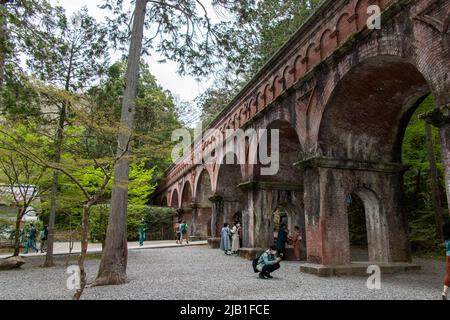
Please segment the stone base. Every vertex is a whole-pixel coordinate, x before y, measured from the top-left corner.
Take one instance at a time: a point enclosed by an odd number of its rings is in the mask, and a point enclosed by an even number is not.
[[[240,248],[238,253],[239,257],[249,260],[253,260],[254,259],[261,254],[266,250],[262,248]]]
[[[204,236],[190,236],[189,239],[190,242],[203,241],[207,241],[208,239],[208,237]]]
[[[300,272],[310,274],[316,275],[320,277],[349,276],[368,276],[367,269],[370,265],[375,265],[379,266],[381,270],[381,274],[387,274],[400,273],[410,271],[417,271],[421,269],[421,266],[411,263],[382,263],[358,262],[354,262],[348,265],[324,265],[309,263],[305,263],[300,266]]]
[[[209,238],[207,239],[208,247],[212,249],[216,249],[220,248],[220,240],[222,239],[218,238]]]

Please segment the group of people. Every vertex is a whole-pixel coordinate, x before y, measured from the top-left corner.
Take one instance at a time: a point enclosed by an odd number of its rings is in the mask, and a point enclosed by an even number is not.
[[[186,242],[186,244],[189,244],[189,240],[188,235],[189,226],[186,221],[179,220],[174,226],[174,230],[176,238],[176,244],[178,244],[182,245],[184,239]]]
[[[241,225],[239,221],[236,221],[231,228],[230,228],[228,223],[224,223],[224,226],[221,231],[221,235],[220,248],[226,255],[237,254],[241,246],[240,242],[241,236]]]
[[[290,234],[286,224],[282,223],[280,226],[277,236],[276,248],[278,253],[282,258],[286,256],[286,244],[290,243],[289,244],[293,246],[293,250],[294,256],[296,261],[300,261],[301,248],[301,244],[302,238],[299,226],[295,226],[292,234]]]
[[[43,253],[47,251],[48,230],[48,226],[44,224],[43,230],[40,231],[39,235],[40,245],[38,250],[36,244],[37,230],[34,224],[32,224],[34,223],[30,224],[30,228],[24,240],[24,253],[26,254],[28,253],[30,248],[32,248],[35,252],[39,252]]]

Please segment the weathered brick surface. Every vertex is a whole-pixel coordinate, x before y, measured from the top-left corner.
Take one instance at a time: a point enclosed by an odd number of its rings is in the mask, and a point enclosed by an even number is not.
[[[211,228],[216,229],[222,222],[230,220],[235,211],[243,211],[244,247],[266,246],[270,243],[272,228],[271,214],[278,204],[292,206],[304,223],[308,260],[312,262],[345,264],[350,261],[347,214],[345,199],[349,193],[360,192],[365,204],[369,230],[369,259],[385,261],[408,261],[410,257],[402,207],[402,174],[379,169],[384,164],[389,168],[401,161],[401,144],[405,128],[419,102],[430,93],[435,97],[438,109],[449,109],[450,102],[450,0],[330,0],[313,16],[249,83],[211,125],[222,131],[231,128],[247,128],[262,129],[276,127],[282,130],[280,172],[274,177],[261,177],[259,166],[247,164],[232,170],[223,165],[199,165],[192,161],[211,151],[217,137],[207,135],[195,143],[193,153],[171,167],[159,188],[161,202],[176,207],[183,207],[185,202],[202,203],[201,207],[211,211]],[[306,159],[324,157],[333,160],[335,166],[345,159],[360,163],[359,167],[347,169],[317,166],[296,169],[293,165]],[[370,30],[364,25],[367,18],[367,6],[378,4],[383,9],[381,30]],[[443,159],[446,168],[447,186],[450,185],[450,138],[448,124],[441,124]],[[246,182],[271,182],[273,187],[252,186],[238,191],[237,186]],[[303,186],[300,197],[288,187],[296,183]],[[223,201],[216,204],[205,199],[205,195],[223,197]],[[286,204],[278,200],[284,197],[292,197]]]

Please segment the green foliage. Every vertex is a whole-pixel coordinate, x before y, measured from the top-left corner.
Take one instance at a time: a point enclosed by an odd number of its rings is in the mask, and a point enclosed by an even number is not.
[[[136,241],[138,238],[138,231],[140,223],[144,220],[147,227],[147,233],[152,240],[173,239],[172,228],[173,218],[176,214],[175,210],[170,208],[155,207],[142,205],[128,205],[127,226],[128,241]],[[91,241],[104,242],[106,235],[106,231],[110,209],[109,204],[95,205],[92,209],[90,221],[91,229],[90,227]]]

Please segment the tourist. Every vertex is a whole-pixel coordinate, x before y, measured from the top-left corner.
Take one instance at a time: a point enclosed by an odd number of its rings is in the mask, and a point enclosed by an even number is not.
[[[260,279],[273,278],[270,274],[280,268],[280,261],[282,260],[281,257],[276,257],[277,252],[277,248],[274,244],[270,248],[261,255],[258,261],[257,267],[256,267],[259,272],[260,270],[259,277]]]
[[[444,287],[442,295],[442,300],[447,300],[448,292],[448,290],[450,286],[450,220],[447,220],[444,225],[443,228],[443,233],[445,241],[446,251],[446,275],[444,279]]]
[[[294,226],[294,231],[290,238],[291,238],[292,243],[293,247],[294,255],[296,261],[300,261],[300,257],[301,251],[300,253],[301,247],[301,242],[302,238],[301,234],[300,229],[298,226]]]
[[[174,224],[173,229],[175,233],[176,239],[176,244],[180,244],[181,239],[181,235],[180,226],[182,223],[182,222],[180,219],[178,222]]]
[[[44,225],[44,229],[40,232],[40,252],[42,253],[46,252],[47,248],[46,243],[47,245],[48,235],[48,226],[46,225]]]
[[[184,222],[181,225],[180,223],[180,228],[181,244],[183,243],[183,239],[185,239],[187,244],[189,244],[188,237],[188,225],[186,221],[182,221]]]
[[[228,223],[224,223],[224,226],[221,231],[221,236],[220,249],[227,255],[231,254],[230,253],[231,248],[230,239],[231,230],[230,229]]]
[[[240,232],[241,226],[239,222],[236,222],[231,230],[232,238],[232,246],[231,250],[232,254],[237,254],[239,249],[240,249]]]
[[[286,244],[288,236],[288,232],[287,225],[282,223],[278,232],[277,241],[277,246],[278,254],[282,257],[284,257],[286,253]]]
[[[138,229],[139,235],[139,246],[143,246],[146,237],[146,233],[147,227],[145,223],[144,218],[139,225]]]
[[[36,249],[36,244],[35,240],[36,236],[36,229],[33,223],[30,226],[30,231],[29,229],[28,238],[25,247],[24,253],[27,254],[30,247],[36,251],[34,252],[39,252],[37,248]]]

